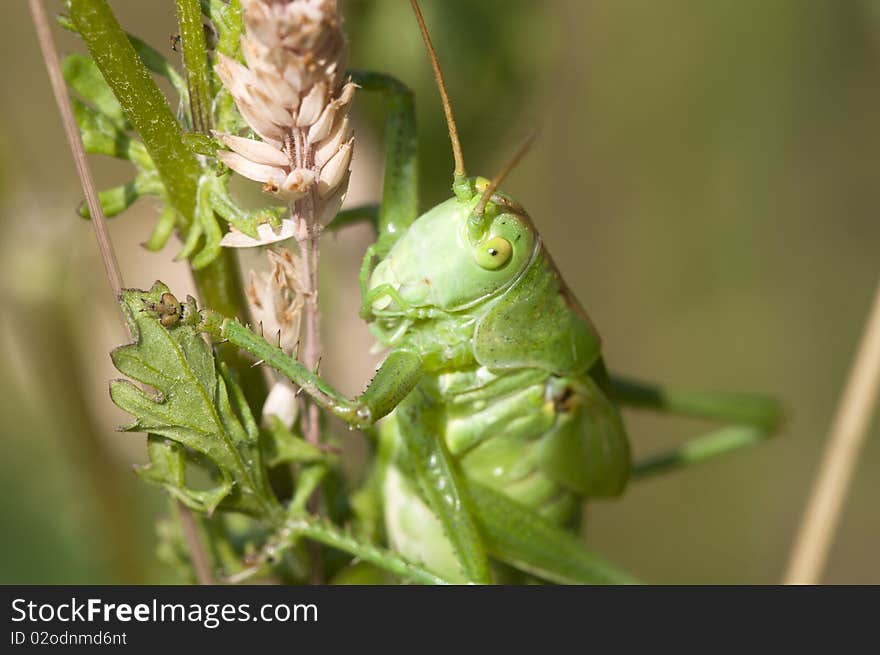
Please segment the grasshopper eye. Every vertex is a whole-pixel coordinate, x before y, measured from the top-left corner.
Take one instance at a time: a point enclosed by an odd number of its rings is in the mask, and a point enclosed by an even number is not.
[[[512,253],[512,247],[509,241],[502,237],[495,237],[480,245],[476,251],[475,258],[478,265],[484,269],[493,270],[499,269],[509,261]]]

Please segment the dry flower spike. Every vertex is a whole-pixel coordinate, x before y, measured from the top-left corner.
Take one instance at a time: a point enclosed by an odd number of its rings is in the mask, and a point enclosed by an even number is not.
[[[303,268],[301,262],[288,250],[279,250],[267,249],[266,254],[270,263],[270,271],[263,273],[250,272],[250,281],[246,291],[254,321],[262,326],[264,334],[273,342],[277,338],[279,347],[288,355],[292,354],[300,336],[300,328],[305,288],[299,273]]]
[[[230,150],[218,152],[218,158],[230,168],[245,177],[263,184],[263,190],[288,202],[293,209],[291,220],[283,223],[280,231],[263,230],[258,241],[232,231],[221,243],[227,246],[261,245],[299,234],[328,222],[338,212],[347,190],[353,138],[348,112],[355,89],[354,83],[342,81],[348,50],[335,0],[243,0],[245,28],[241,46],[247,66],[220,54],[216,66],[218,75],[233,97],[242,116],[260,140],[222,133],[214,134]]]

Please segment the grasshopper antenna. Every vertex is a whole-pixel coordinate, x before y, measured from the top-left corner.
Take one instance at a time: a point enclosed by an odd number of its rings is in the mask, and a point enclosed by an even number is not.
[[[485,208],[492,196],[506,177],[517,165],[530,148],[534,140],[536,133],[532,132],[523,142],[515,153],[489,183],[483,192],[479,201],[475,207],[471,220],[473,225],[477,227],[482,227],[483,219]]]
[[[460,141],[449,98],[440,67],[438,58],[432,42],[417,0],[411,0],[411,4],[420,28],[429,56],[440,95],[447,123],[449,135],[452,146],[455,165],[454,175],[456,183],[465,179],[466,173]]]

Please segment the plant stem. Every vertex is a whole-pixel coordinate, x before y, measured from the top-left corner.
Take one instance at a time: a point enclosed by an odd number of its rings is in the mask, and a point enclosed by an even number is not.
[[[192,124],[195,131],[208,134],[212,126],[211,97],[210,78],[204,30],[199,3],[199,0],[177,0],[178,22],[187,76]]]
[[[85,45],[123,109],[124,113],[143,141],[155,165],[172,204],[187,227],[193,222],[197,185],[201,170],[194,153],[188,149],[182,140],[180,127],[162,94],[105,0],[70,0],[70,15]]]
[[[207,48],[201,14],[199,0],[177,0],[178,22],[190,100],[191,122],[195,131],[208,135],[212,126],[211,105],[211,79],[208,66]],[[246,321],[247,313],[240,273],[235,254],[227,249],[222,249],[219,256],[208,266],[192,272],[198,290],[204,304],[212,308],[224,306],[229,314]],[[253,411],[258,413],[266,397],[267,391],[265,378],[259,370],[252,367],[238,349],[225,343],[216,347],[221,357],[235,374]]]
[[[294,212],[299,219],[297,240],[306,272],[304,314],[306,344],[303,354],[303,363],[311,371],[316,372],[321,354],[320,329],[320,317],[318,305],[318,281],[319,229],[315,215],[316,200],[314,190],[308,196],[296,204]],[[316,445],[320,442],[320,417],[318,405],[310,399],[304,398],[306,412],[303,430],[306,441]],[[311,559],[311,584],[319,584],[323,583],[321,550],[316,544],[312,544],[309,550]],[[319,487],[313,493],[307,504],[309,511],[314,514],[320,513],[321,493]]]
[[[309,235],[305,241],[300,243],[307,271],[307,295],[304,308],[305,318],[305,330],[306,344],[303,357],[305,366],[316,373],[322,350],[320,338],[320,316],[317,302],[318,298],[318,275],[319,241],[314,224],[307,227]],[[305,431],[306,439],[316,445],[320,440],[319,409],[315,403],[308,401],[308,419]]]
[[[872,310],[862,336],[861,342],[828,437],[828,444],[798,533],[784,580],[784,584],[818,584],[821,576],[861,450],[876,406],[880,389],[880,283],[874,297]]]
[[[87,161],[80,133],[72,110],[61,70],[58,56],[41,0],[30,0],[30,10],[57,105],[62,117],[65,130],[80,180],[92,218],[92,224],[107,277],[114,295],[115,303],[124,284],[106,224],[106,220]]]
[[[214,582],[208,557],[203,545],[196,520],[191,511],[181,501],[177,501],[176,508],[183,536],[186,543],[198,585],[207,585],[214,584]]]
[[[178,213],[183,240],[194,220],[196,196],[201,168],[195,154],[183,143],[180,127],[162,94],[105,0],[70,0],[71,18],[86,46],[129,120],[144,142],[168,194],[169,201]],[[233,253],[223,250],[219,257],[207,267],[193,273],[200,296],[206,305],[225,308],[226,313],[245,319],[245,305],[238,267]],[[200,104],[190,104],[201,112],[192,122],[207,132],[210,128],[210,103],[203,100],[209,97],[209,79],[204,35],[201,22],[197,1],[181,0],[177,6],[186,24],[187,65],[191,64],[196,72],[187,71],[191,97],[198,95]],[[233,346],[218,346],[219,353],[243,386],[248,402],[255,411],[261,407],[266,395],[265,380]],[[210,571],[203,570],[204,553],[197,534],[187,522],[192,516],[182,507],[181,520],[197,575],[201,581],[210,581]],[[89,205],[95,228],[102,223],[101,207],[96,198]],[[94,184],[83,181],[87,197]],[[122,283],[120,278],[114,285],[117,296]],[[32,9],[39,1],[32,0]]]
[[[52,85],[57,105],[62,116],[65,129],[92,218],[91,222],[98,241],[99,248],[108,278],[116,298],[120,296],[123,282],[107,228],[106,221],[95,187],[94,181],[88,165],[81,137],[73,115],[60,67],[59,60],[41,0],[30,0],[30,7],[34,23]],[[187,539],[194,566],[205,559],[199,541],[193,542]],[[112,518],[118,493],[102,499],[105,515]],[[196,565],[197,577],[202,570]],[[105,5],[110,18],[114,17]],[[187,527],[184,523],[183,530],[187,533]],[[187,508],[180,507],[185,512]]]

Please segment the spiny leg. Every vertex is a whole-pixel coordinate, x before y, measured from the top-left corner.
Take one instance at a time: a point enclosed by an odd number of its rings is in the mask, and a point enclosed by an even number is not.
[[[392,351],[381,365],[373,379],[362,394],[354,399],[349,399],[297,360],[288,356],[279,348],[241,324],[205,308],[186,320],[216,339],[222,339],[248,352],[258,360],[270,366],[295,383],[320,406],[355,427],[368,427],[392,411],[401,400],[415,387],[422,375],[422,362],[418,355],[405,351]]]
[[[323,408],[356,427],[368,427],[401,405],[400,420],[406,424],[403,437],[416,480],[424,491],[432,508],[445,527],[468,581],[490,583],[488,561],[470,507],[467,493],[436,432],[425,427],[422,420],[431,410],[419,392],[412,393],[422,376],[422,362],[419,356],[408,351],[394,350],[389,354],[364,392],[355,399],[348,399],[314,373],[254,332],[237,322],[223,317],[209,310],[202,310],[197,319],[199,328],[218,339],[225,339],[268,364],[297,384]]]
[[[670,389],[658,384],[643,382],[611,374],[607,379],[607,385],[612,397],[622,405],[654,410],[661,412],[727,422],[732,424],[693,439],[678,447],[651,456],[632,465],[632,479],[641,478],[708,460],[759,442],[773,435],[782,420],[782,407],[773,399],[762,395],[689,391]]]

